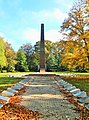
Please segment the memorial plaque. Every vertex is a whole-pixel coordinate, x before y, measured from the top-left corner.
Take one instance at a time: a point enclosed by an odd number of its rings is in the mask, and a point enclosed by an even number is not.
[[[58,82],[61,84],[65,83],[65,81],[63,80]]]
[[[7,91],[14,93],[17,93],[18,91],[11,88],[7,88]]]
[[[14,96],[14,94],[8,91],[4,90],[2,93],[2,95],[7,97]]]
[[[58,77],[58,78],[55,79],[59,81],[64,81],[62,79]]]
[[[67,88],[68,86],[72,86],[72,85],[68,83],[69,84],[64,85],[64,88]]]
[[[74,94],[80,92],[80,89],[76,89],[78,88],[75,89],[70,91],[70,93]]]
[[[89,104],[84,107],[89,110]]]
[[[64,87],[64,88],[68,89],[68,88],[72,87],[72,84],[70,84]]]
[[[66,82],[64,82],[60,84],[63,85],[61,86],[69,84]]]
[[[79,102],[84,103],[89,103],[89,97],[87,96],[88,97],[84,97],[80,99],[79,98]]]
[[[59,83],[64,82],[64,80],[57,80]]]
[[[24,86],[25,85],[21,83],[18,83],[13,86],[18,87],[22,88]]]
[[[20,81],[19,83],[25,83],[31,81],[27,78],[25,79]]]
[[[61,81],[57,83],[62,84],[66,82],[64,81]]]
[[[19,86],[23,87],[24,85],[21,83],[18,83],[14,85]]]
[[[17,91],[22,89],[23,88],[18,86],[14,86],[10,88],[14,89],[17,90]]]
[[[86,92],[82,91],[79,92],[75,94],[73,94],[73,96],[78,97],[86,97],[87,96]]]
[[[21,90],[22,89],[24,85],[20,83],[18,83],[16,84],[10,88],[17,90]]]
[[[0,94],[0,99],[5,101],[9,101],[10,98],[9,97],[1,96]]]
[[[66,89],[69,91],[76,89],[76,88],[77,87],[73,86]]]

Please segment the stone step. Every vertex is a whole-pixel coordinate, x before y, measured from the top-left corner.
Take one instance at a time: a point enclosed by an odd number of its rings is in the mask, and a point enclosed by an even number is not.
[[[2,95],[7,97],[14,96],[14,93],[4,90],[2,93]]]
[[[76,88],[75,89],[70,91],[70,93],[75,94],[81,91],[79,90],[81,89]]]
[[[25,83],[30,81],[32,81],[28,78],[25,79],[20,81],[20,83]]]
[[[66,89],[69,91],[76,89],[76,88],[77,87],[73,86]]]
[[[10,99],[9,97],[1,96],[0,94],[0,99],[8,102]]]
[[[79,92],[75,94],[73,94],[73,96],[78,97],[86,97],[87,96],[86,92],[82,91]]]
[[[64,84],[64,88],[66,88],[66,89],[73,86],[72,85],[72,84],[67,83],[69,84],[65,85]]]
[[[62,86],[69,84],[67,82],[63,82],[59,84],[63,85]]]
[[[24,84],[18,83],[16,84],[10,88],[17,90],[21,90],[23,88]]]
[[[21,88],[23,87],[18,86],[14,86],[10,88],[17,90],[16,91],[23,89]]]
[[[14,89],[10,88],[7,88],[7,91],[14,93],[17,93],[18,91]]]
[[[89,96],[85,97],[84,97],[80,99],[79,98],[79,102],[84,103],[89,103]]]

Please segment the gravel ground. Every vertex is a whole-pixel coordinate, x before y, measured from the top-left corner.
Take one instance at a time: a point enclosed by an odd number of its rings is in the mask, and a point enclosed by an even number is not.
[[[76,117],[79,117],[79,113],[76,111],[76,107],[72,104],[67,101],[66,97],[64,97],[63,93],[60,92],[60,86],[58,86],[57,81],[55,81],[54,77],[47,77],[41,76],[43,77],[38,76],[40,77],[35,77],[31,78],[33,79],[31,84],[26,88],[26,92],[25,92],[21,95],[23,99],[20,104],[24,106],[30,110],[34,111],[38,111],[40,113],[40,117],[39,120],[75,120]]]

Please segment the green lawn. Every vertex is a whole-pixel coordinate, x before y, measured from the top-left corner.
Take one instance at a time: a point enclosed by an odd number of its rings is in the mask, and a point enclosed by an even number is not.
[[[1,92],[6,89],[8,88],[6,87],[10,87],[18,82],[24,78],[18,77],[8,77],[8,75],[14,75],[15,74],[16,75],[21,74],[25,74],[27,73],[22,73],[16,72],[18,73],[0,73],[0,92]]]
[[[83,91],[86,91],[89,96],[89,73],[85,73],[73,72],[54,72],[55,74],[62,75],[60,74],[64,75],[63,74],[65,75],[66,73],[66,76],[62,76],[62,80],[63,79],[68,82],[79,88]],[[69,77],[72,75],[68,76],[67,77],[67,73],[69,75],[70,74],[74,74],[78,75],[76,78],[76,76],[72,78],[73,77]]]
[[[79,88],[83,91],[86,91],[89,96],[89,78],[81,79],[83,78],[79,79],[78,80],[78,76],[77,78],[63,77],[61,78],[68,82]]]

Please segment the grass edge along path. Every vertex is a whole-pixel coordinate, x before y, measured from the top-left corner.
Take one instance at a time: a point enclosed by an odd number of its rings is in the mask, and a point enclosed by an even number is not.
[[[25,79],[23,77],[20,77],[18,76],[19,75],[19,73],[0,73],[0,94],[3,90],[7,89],[9,87],[13,86],[15,84],[22,80],[22,79]],[[9,77],[9,75],[11,74],[11,75],[17,75],[17,77],[14,77],[12,76],[12,77]],[[21,73],[20,73],[21,74]],[[23,73],[22,73],[23,74]]]
[[[83,91],[87,92],[88,96],[89,94],[89,78],[88,78],[85,76],[61,76],[61,78],[73,85],[77,87],[78,88],[79,88]]]

